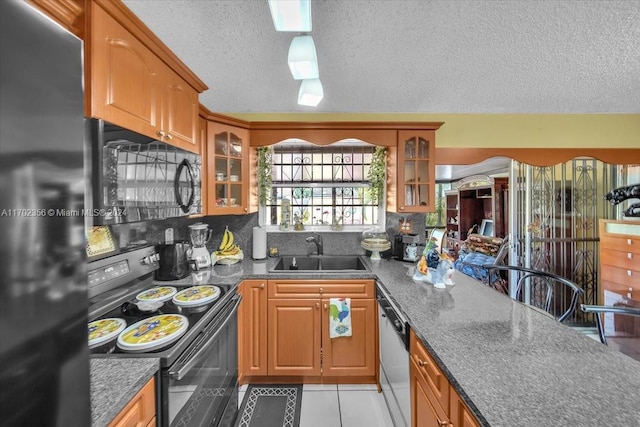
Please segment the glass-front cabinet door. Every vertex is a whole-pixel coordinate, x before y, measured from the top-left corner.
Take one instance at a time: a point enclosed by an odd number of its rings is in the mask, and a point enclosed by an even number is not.
[[[435,132],[426,130],[416,131],[404,131],[398,131],[398,178],[397,182],[398,212],[431,212],[435,210]]]
[[[248,131],[245,129],[213,122],[209,122],[208,136],[209,140],[208,151],[208,212],[212,214],[242,214],[248,212],[248,185],[249,181],[248,164],[248,152],[249,148]]]

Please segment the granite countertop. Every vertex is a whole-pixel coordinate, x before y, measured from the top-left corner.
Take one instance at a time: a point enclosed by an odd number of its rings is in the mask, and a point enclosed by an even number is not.
[[[92,427],[105,427],[112,421],[143,386],[155,375],[159,368],[159,358],[91,358],[90,363],[91,381],[91,403]]]
[[[439,363],[444,373],[483,425],[512,427],[517,426],[640,426],[640,364],[632,358],[611,349],[540,312],[515,301],[506,296],[459,272],[454,275],[455,285],[442,290],[421,282],[414,282],[407,274],[408,264],[392,261],[380,261],[373,268],[383,286],[408,318],[412,328]]]
[[[372,270],[363,272],[299,274],[268,273],[277,260],[270,258],[264,261],[245,260],[235,265],[217,265],[203,273],[211,284],[236,284],[245,279],[344,279],[375,278],[409,320],[411,326],[460,395],[483,426],[503,427],[526,426],[640,426],[640,364],[628,356],[615,351],[531,308],[519,303],[471,278],[456,271],[454,278],[456,284],[445,289],[437,289],[426,283],[413,281],[407,273],[412,264],[385,260],[373,262],[366,260]],[[193,274],[175,284],[203,283],[203,278]]]

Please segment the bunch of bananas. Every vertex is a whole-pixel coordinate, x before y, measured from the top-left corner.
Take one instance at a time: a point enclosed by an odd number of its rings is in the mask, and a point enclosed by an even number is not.
[[[229,230],[227,225],[224,232],[222,240],[218,250],[214,252],[216,256],[220,257],[237,255],[241,250],[239,246],[235,242],[235,238],[233,233]]]

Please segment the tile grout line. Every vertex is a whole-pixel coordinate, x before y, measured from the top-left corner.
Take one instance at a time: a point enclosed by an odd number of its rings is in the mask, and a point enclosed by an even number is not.
[[[336,385],[336,389],[338,405],[338,410],[340,421],[340,427],[344,427],[343,424],[341,409],[340,398],[340,394],[338,385]]]

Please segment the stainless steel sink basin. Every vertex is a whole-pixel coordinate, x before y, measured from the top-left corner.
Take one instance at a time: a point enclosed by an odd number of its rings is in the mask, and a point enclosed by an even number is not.
[[[273,272],[289,272],[293,273],[321,271],[364,271],[368,269],[360,256],[281,256],[273,269],[269,270]],[[296,261],[297,268],[292,267],[294,257]]]

